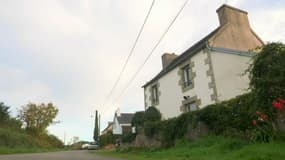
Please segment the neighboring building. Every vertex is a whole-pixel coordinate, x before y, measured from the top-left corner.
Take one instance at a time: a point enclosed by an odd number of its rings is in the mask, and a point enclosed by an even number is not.
[[[255,54],[251,52],[259,46],[263,46],[263,42],[254,32],[250,27],[249,21],[247,16],[247,12],[241,10],[227,5],[222,5],[217,11],[220,23],[219,27],[191,47],[179,56],[167,53],[162,56],[162,62],[163,68],[161,72],[143,86],[145,99],[145,107],[154,106],[158,108],[162,114],[163,118],[168,118],[177,116],[181,113],[196,110],[205,106],[235,97],[246,92],[249,85],[249,80],[248,75],[244,75],[246,69],[248,68],[251,57]]]
[[[102,134],[103,135],[109,132],[112,132],[113,130],[113,122],[108,122],[108,126],[101,132]]]
[[[122,134],[131,132],[132,130],[131,124],[133,116],[135,115],[131,113],[120,113],[116,112],[114,117],[113,124],[113,129],[112,127],[113,134],[122,135]]]

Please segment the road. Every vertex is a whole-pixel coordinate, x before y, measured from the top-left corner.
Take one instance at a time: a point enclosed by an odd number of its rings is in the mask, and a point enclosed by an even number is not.
[[[6,155],[0,156],[0,160],[123,160],[121,159],[105,157],[102,157],[92,153],[90,153],[87,151],[65,151],[63,152],[56,152],[44,153],[26,154],[22,154]]]

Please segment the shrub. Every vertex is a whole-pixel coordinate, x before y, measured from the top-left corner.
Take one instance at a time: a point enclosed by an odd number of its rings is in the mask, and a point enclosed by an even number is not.
[[[282,97],[285,97],[285,44],[279,43],[269,43],[263,47],[261,51],[255,56],[253,62],[248,70],[250,74],[250,87],[254,94],[258,104],[257,106],[257,110],[268,113],[271,120],[275,116],[273,108],[269,107],[274,99]]]
[[[149,137],[153,137],[156,133],[157,135],[159,131],[159,127],[161,125],[159,124],[161,120],[161,113],[154,107],[147,107],[149,108],[145,111],[144,118],[144,131],[145,135]]]
[[[16,132],[12,130],[1,128],[0,129],[0,146],[13,147],[34,147],[39,146],[39,144],[36,139],[27,134],[23,132]]]
[[[112,131],[108,131],[107,133],[100,136],[99,140],[99,144],[102,146],[104,146],[110,144],[115,144],[116,139],[120,136],[117,135],[113,135],[112,132]]]
[[[130,143],[134,141],[136,137],[136,134],[132,133],[125,133],[127,134],[123,134],[121,138],[122,138],[122,142],[125,143]]]
[[[157,108],[150,106],[152,107],[147,107],[149,108],[145,111],[144,120],[147,121],[160,121],[161,119],[161,114]]]
[[[136,134],[140,132],[142,132],[141,129],[142,128],[143,128],[145,118],[144,120],[144,118],[145,112],[143,111],[139,111],[141,112],[137,112],[135,113],[131,123],[133,127],[134,125],[136,133]]]
[[[145,121],[144,126],[144,132],[147,137],[152,137],[158,133],[159,132],[160,122],[161,121]]]

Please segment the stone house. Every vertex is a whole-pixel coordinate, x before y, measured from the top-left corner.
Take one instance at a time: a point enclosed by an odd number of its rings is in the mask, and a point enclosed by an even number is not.
[[[228,5],[222,5],[217,11],[220,24],[217,28],[180,55],[166,53],[162,55],[162,71],[143,86],[144,90],[144,95],[145,109],[150,106],[154,106],[159,109],[165,119],[177,116],[184,112],[193,111],[204,107],[208,105],[229,99],[246,92],[249,85],[249,79],[247,74],[244,74],[249,65],[251,57],[255,54],[254,51],[257,47],[262,46],[264,43],[251,28],[246,11],[241,10]]]

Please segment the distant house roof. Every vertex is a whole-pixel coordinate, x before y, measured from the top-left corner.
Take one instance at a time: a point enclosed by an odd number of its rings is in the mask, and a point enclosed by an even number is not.
[[[177,66],[182,63],[190,57],[194,55],[194,54],[198,52],[205,47],[206,47],[208,40],[218,31],[220,27],[218,27],[213,31],[202,39],[192,46],[183,53],[176,58],[164,69],[151,80],[144,85],[142,86],[145,87],[157,80],[164,75],[173,69]]]
[[[117,118],[120,124],[130,124],[134,115],[133,113],[121,113],[119,117],[118,115]]]
[[[112,130],[113,122],[108,122],[108,126],[101,132],[103,133],[107,133],[109,131],[107,130]]]

